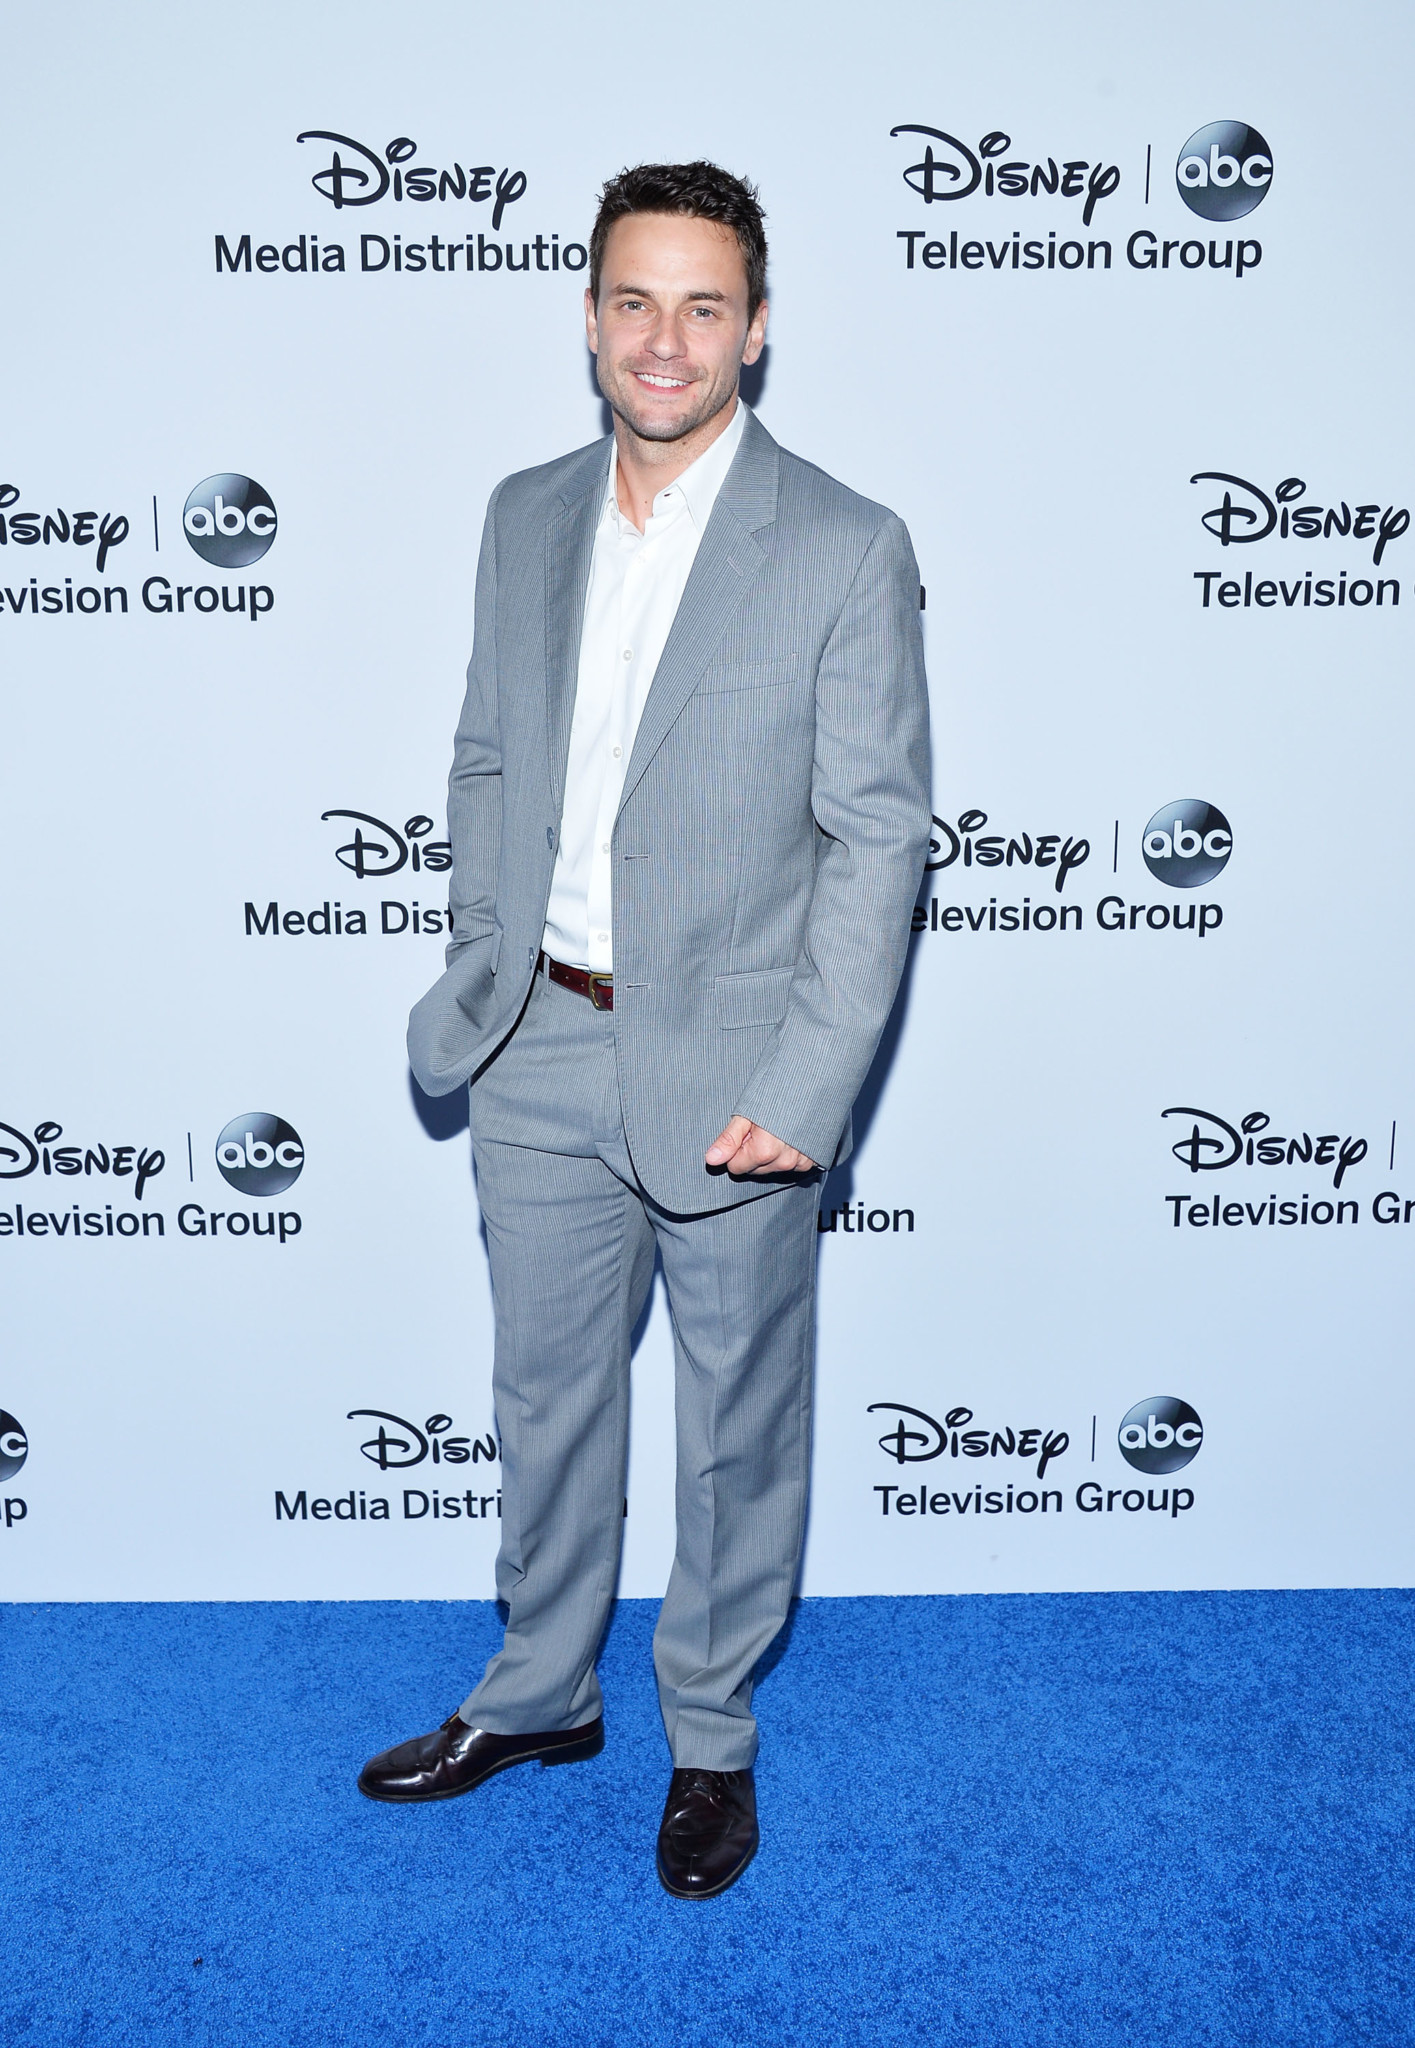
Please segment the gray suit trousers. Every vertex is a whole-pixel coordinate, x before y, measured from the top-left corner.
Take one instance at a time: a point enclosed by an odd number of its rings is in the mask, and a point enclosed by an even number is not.
[[[665,1276],[675,1348],[677,1550],[653,1645],[661,1709],[675,1766],[735,1771],[753,1763],[758,1735],[751,1709],[753,1669],[785,1621],[799,1563],[808,1487],[818,1181],[794,1182],[710,1213],[681,1217],[659,1208],[640,1189],[624,1133],[615,1060],[613,1015],[537,975],[519,1028],[471,1088],[471,1130],[495,1305],[494,1396],[504,1464],[497,1589],[510,1611],[503,1645],[459,1711],[464,1721],[500,1734],[582,1726],[602,1712],[595,1660],[615,1589],[623,1521],[631,1336],[648,1296],[657,1249]]]

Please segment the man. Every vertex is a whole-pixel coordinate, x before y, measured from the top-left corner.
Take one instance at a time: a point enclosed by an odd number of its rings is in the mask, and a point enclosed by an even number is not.
[[[807,1494],[819,1173],[848,1152],[850,1111],[895,996],[929,829],[927,714],[916,563],[902,522],[779,448],[738,398],[739,371],[764,348],[766,243],[755,190],[711,164],[628,170],[606,186],[592,237],[585,320],[614,437],[498,485],[487,514],[478,575],[474,648],[449,789],[454,929],[446,973],[412,1013],[412,1069],[432,1094],[470,1083],[470,1122],[496,1309],[495,1400],[504,1463],[497,1587],[510,1612],[503,1646],[468,1699],[438,1730],[373,1758],[359,1780],[370,1797],[409,1801],[455,1796],[514,1763],[578,1761],[603,1743],[595,1659],[615,1588],[621,1534],[631,1336],[661,1256],[676,1355],[677,1550],[655,1637],[655,1670],[674,1767],[657,1851],[660,1880],[675,1896],[711,1896],[733,1884],[757,1848],[752,1671],[785,1620],[798,1566]]]

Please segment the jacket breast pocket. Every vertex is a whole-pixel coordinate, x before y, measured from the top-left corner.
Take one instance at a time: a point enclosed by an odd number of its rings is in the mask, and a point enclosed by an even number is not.
[[[698,685],[699,693],[766,689],[787,683],[792,673],[793,665],[789,660],[754,662],[725,662],[709,666]]]
[[[787,967],[771,970],[721,975],[715,978],[714,990],[718,1024],[725,1029],[779,1024],[785,1016],[794,969]]]

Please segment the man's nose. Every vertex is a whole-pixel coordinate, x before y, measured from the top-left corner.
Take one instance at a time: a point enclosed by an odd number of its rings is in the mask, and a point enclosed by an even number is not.
[[[647,342],[648,350],[663,361],[683,354],[682,346],[675,319],[668,310],[661,311]]]

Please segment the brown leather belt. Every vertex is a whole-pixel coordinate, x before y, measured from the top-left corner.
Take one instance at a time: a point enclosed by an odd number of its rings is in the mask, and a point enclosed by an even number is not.
[[[563,964],[548,956],[542,950],[537,959],[537,971],[544,971],[550,980],[567,989],[588,999],[596,1010],[613,1011],[613,980],[611,975],[595,973],[582,968]]]

